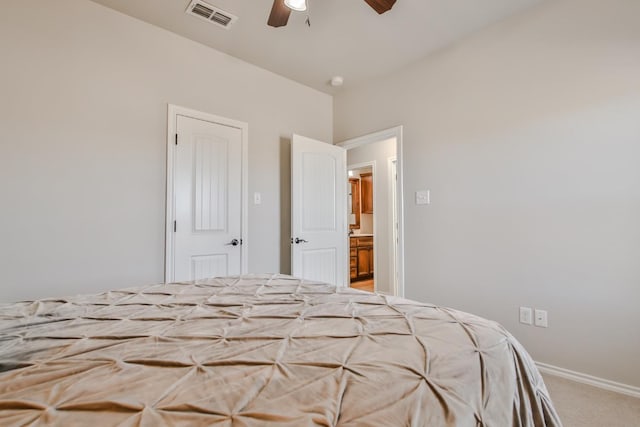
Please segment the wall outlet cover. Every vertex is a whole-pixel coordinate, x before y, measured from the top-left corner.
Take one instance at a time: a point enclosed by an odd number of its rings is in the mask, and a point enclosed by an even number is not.
[[[544,327],[544,328],[548,327],[548,314],[546,310],[535,309],[535,326],[540,327]]]

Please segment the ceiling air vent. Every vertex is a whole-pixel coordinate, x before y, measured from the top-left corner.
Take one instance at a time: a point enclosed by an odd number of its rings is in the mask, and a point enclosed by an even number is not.
[[[218,8],[200,0],[192,0],[187,8],[186,13],[222,27],[226,29],[230,27],[238,18],[235,16]]]

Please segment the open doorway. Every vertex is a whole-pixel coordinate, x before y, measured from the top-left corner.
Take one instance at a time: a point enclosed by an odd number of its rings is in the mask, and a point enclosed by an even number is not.
[[[349,193],[347,210],[349,221],[349,261],[350,269],[349,282],[351,287],[372,292],[376,291],[375,281],[376,263],[374,237],[375,207],[375,199],[374,195],[376,191],[374,170],[375,166],[375,161],[356,164],[348,164]]]
[[[347,149],[347,167],[350,174],[348,185],[349,193],[347,213],[349,221],[349,245],[350,287],[392,295],[403,296],[404,292],[403,276],[402,223],[402,170],[401,155],[402,127],[397,127],[337,144]]]

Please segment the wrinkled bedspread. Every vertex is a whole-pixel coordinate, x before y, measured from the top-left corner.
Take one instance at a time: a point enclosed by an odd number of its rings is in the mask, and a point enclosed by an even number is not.
[[[234,426],[557,426],[561,424],[539,373],[521,345],[497,323],[452,309],[277,275],[251,275],[110,291],[101,294],[0,305],[0,425],[120,426],[207,425]]]

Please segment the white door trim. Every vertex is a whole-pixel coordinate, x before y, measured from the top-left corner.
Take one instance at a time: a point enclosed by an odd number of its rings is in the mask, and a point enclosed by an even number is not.
[[[175,105],[168,103],[167,126],[167,154],[166,173],[167,179],[165,243],[165,274],[164,279],[165,283],[171,282],[173,277],[174,241],[174,235],[173,226],[175,218],[175,191],[174,187],[175,175],[175,142],[178,116],[184,116],[240,129],[242,133],[242,168],[241,175],[242,179],[241,212],[241,236],[242,242],[241,249],[241,273],[246,274],[248,263],[248,211],[247,207],[248,183],[248,124],[246,123]]]
[[[396,187],[398,173],[397,172],[397,161],[395,156],[387,158],[388,181],[387,186],[391,195],[391,201],[388,214],[391,219],[391,226],[389,231],[392,243],[394,241],[398,242],[398,230],[397,226],[398,222],[398,204],[397,185]],[[399,295],[398,286],[397,264],[398,254],[398,245],[393,245],[392,251],[395,262],[391,269],[390,279],[393,281],[393,295]]]
[[[378,142],[392,138],[396,138],[396,164],[398,176],[397,184],[398,210],[397,214],[398,220],[398,236],[397,271],[398,283],[397,296],[404,297],[405,290],[404,269],[404,204],[403,181],[403,158],[402,154],[403,148],[403,126],[397,126],[395,127],[383,130],[344,141],[335,145],[348,149],[355,148],[366,144]]]

